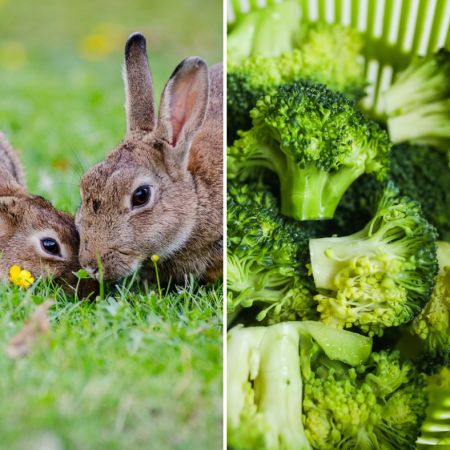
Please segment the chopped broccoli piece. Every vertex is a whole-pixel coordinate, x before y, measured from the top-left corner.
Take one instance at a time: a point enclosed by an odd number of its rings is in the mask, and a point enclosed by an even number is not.
[[[427,403],[424,393],[426,382],[414,369],[410,360],[400,364],[398,352],[371,353],[372,340],[361,335],[332,328],[318,322],[287,322],[267,327],[233,328],[228,332],[227,405],[229,445],[237,450],[255,448],[267,450],[336,449],[349,450],[355,448],[362,450],[412,448],[417,437]]]
[[[405,142],[409,141],[418,144],[431,145],[446,151],[450,149],[450,52],[441,48],[431,59],[418,57],[410,64],[406,70],[398,75],[393,84],[384,94],[385,105],[388,118],[387,123],[391,140],[395,143]]]
[[[301,227],[291,220],[280,215],[276,207],[277,201],[262,185],[247,185],[237,186],[230,182],[228,189],[227,204],[227,279],[228,295],[227,304],[229,312],[233,312],[237,306],[250,307],[256,302],[265,306],[256,319],[263,320],[268,316],[269,323],[278,322],[282,320],[312,319],[317,317],[316,304],[313,298],[315,291],[313,279],[308,276],[308,240],[311,235],[307,227]]]
[[[414,319],[411,326],[411,332],[419,336],[424,342],[424,349],[419,355],[417,364],[420,370],[428,375],[432,375],[438,373],[446,366],[450,363],[450,265],[446,264],[448,258],[449,244],[445,242],[438,243],[438,249],[437,253],[440,270],[435,279],[436,283],[432,292],[431,298],[422,311],[419,316]]]
[[[437,241],[437,258],[439,266],[439,271],[438,275],[440,276],[444,276],[445,274],[445,270],[444,270],[446,266],[450,266],[450,244],[449,242],[441,241]]]
[[[228,58],[238,62],[244,59],[260,55],[270,57],[279,56],[285,53],[289,53],[297,46],[299,37],[299,23],[301,15],[301,11],[297,2],[286,1],[285,2],[271,5],[265,8],[252,11],[244,15],[241,20],[234,25],[228,34],[227,39],[227,46]]]
[[[371,173],[380,180],[384,178],[388,169],[388,157],[391,145],[384,131],[355,107],[354,103],[339,93],[333,93],[324,86],[303,82],[279,86],[277,90],[259,100],[251,113],[254,128],[241,134],[241,138],[228,148],[228,178],[242,181],[250,178],[263,167],[275,171],[279,176],[281,193],[281,213],[299,220],[331,219],[342,196],[352,182],[365,172]]]
[[[450,222],[449,218],[450,204],[450,178],[447,158],[445,154],[430,147],[424,147],[407,144],[393,145],[390,155],[390,170],[387,175],[387,179],[391,180],[399,190],[402,196],[406,196],[420,203],[424,218],[435,227],[441,239],[450,241]],[[379,182],[371,176],[363,175],[352,184],[344,195],[336,210],[333,221],[329,222],[328,234],[348,235],[362,229],[371,218],[373,199],[374,194],[384,188],[384,183]]]
[[[366,84],[358,57],[361,52],[363,42],[359,33],[351,28],[338,25],[333,25],[322,23],[303,25],[297,24],[297,28],[300,32],[300,42],[299,47],[268,56],[268,52],[261,48],[259,53],[253,51],[253,56],[243,59],[239,57],[239,52],[232,50],[228,52],[227,75],[227,133],[229,142],[235,141],[239,130],[247,131],[251,126],[250,110],[254,108],[259,98],[268,93],[279,85],[302,81],[306,81],[317,84],[325,84],[332,91],[340,91],[349,98],[356,101],[363,97]],[[243,47],[242,41],[239,48]]]
[[[425,410],[427,406],[425,391],[427,385],[423,377],[415,369],[410,360],[399,364],[400,352],[382,352],[372,353],[368,365],[350,368],[341,363],[323,361],[320,359],[310,379],[305,380],[305,397],[303,402],[305,417],[305,432],[314,449],[349,449],[371,450],[376,449],[415,449],[415,442],[420,432],[420,427],[425,417]]]
[[[390,182],[385,189],[372,219],[363,230],[347,237],[314,239],[310,240],[311,265],[316,287],[328,291],[314,297],[319,303],[318,310],[324,323],[338,328],[357,326],[364,332],[381,336],[385,327],[397,326],[409,322],[418,315],[430,298],[438,268],[436,256],[437,249],[436,242],[437,236],[435,228],[422,217],[419,203],[404,197],[399,197],[395,187]]]

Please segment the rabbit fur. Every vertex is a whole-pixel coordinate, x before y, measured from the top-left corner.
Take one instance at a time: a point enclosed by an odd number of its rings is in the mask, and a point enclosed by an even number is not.
[[[8,279],[10,268],[14,265],[29,271],[34,278],[46,277],[50,274],[55,282],[60,283],[66,292],[72,292],[78,281],[73,273],[81,268],[78,257],[79,247],[79,235],[74,222],[74,217],[68,213],[57,210],[48,201],[41,197],[32,195],[27,192],[23,168],[17,155],[3,133],[0,132],[0,249],[1,253],[0,266],[0,278]],[[92,280],[82,280],[79,287],[78,296],[83,297],[98,291],[98,283]],[[41,243],[46,239],[51,239],[57,243],[59,248],[59,253],[55,255],[46,252]]]
[[[171,279],[176,282],[182,282],[187,274],[212,282],[222,273],[223,251],[223,65],[218,64],[209,68],[204,60],[198,57],[187,58],[177,67],[164,88],[157,118],[153,86],[146,53],[146,41],[141,33],[132,34],[126,43],[124,75],[126,90],[126,104],[127,130],[125,139],[100,162],[83,175],[80,184],[82,203],[76,215],[76,224],[80,234],[80,263],[91,276],[100,278],[98,262],[100,258],[103,279],[110,281],[129,275],[139,268],[141,279],[155,281],[154,265],[150,258],[155,254],[159,256],[158,269],[160,280],[164,283]],[[148,186],[151,197],[144,206],[134,205],[134,195],[141,186]]]

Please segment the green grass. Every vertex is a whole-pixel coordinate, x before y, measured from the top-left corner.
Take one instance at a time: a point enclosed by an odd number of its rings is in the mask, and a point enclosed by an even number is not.
[[[144,448],[177,449],[222,448],[222,345],[222,291],[220,285],[204,287],[190,285],[160,298],[156,291],[140,292],[122,285],[115,294],[95,303],[85,304],[58,293],[49,314],[52,326],[49,336],[38,341],[30,355],[20,360],[11,360],[5,356],[5,346],[40,301],[49,295],[54,296],[54,290],[43,284],[35,292],[0,285],[0,406],[0,449],[30,448],[27,443],[51,436],[62,444],[63,449],[140,449]]]
[[[186,287],[172,289],[160,299],[156,285],[146,291],[127,283],[105,289],[106,299],[91,303],[81,302],[44,283],[26,291],[0,283],[0,450],[181,449],[222,449],[222,284],[201,286],[191,283]],[[80,203],[78,181],[83,172],[101,160],[125,135],[124,92],[122,77],[123,49],[125,37],[138,29],[147,36],[149,60],[158,102],[163,86],[178,63],[185,57],[199,54],[211,64],[222,60],[222,1],[191,0],[184,2],[135,0],[110,2],[79,0],[34,2],[30,0],[18,2],[0,0],[0,127],[16,149],[24,165],[30,193],[47,197],[56,207],[74,213]],[[48,297],[54,298],[55,304],[50,310],[51,330],[49,337],[39,341],[28,357],[12,361],[6,355],[6,346],[13,335],[19,331],[36,306]],[[97,33],[107,23],[117,36],[104,38],[112,42],[119,36],[111,51],[93,59],[80,50],[86,38]]]

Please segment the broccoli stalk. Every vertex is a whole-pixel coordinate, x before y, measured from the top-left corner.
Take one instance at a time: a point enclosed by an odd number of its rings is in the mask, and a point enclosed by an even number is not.
[[[405,71],[399,74],[391,87],[384,93],[385,107],[388,118],[388,127],[391,140],[395,143],[410,141],[419,144],[431,145],[446,151],[450,148],[450,85],[449,81],[450,73],[450,52],[442,49],[430,59],[420,58],[415,59]]]
[[[380,180],[384,178],[388,169],[388,156],[391,146],[386,134],[376,123],[365,117],[363,113],[356,109],[354,103],[339,93],[335,94],[322,85],[313,85],[302,82],[297,84],[283,85],[257,102],[256,108],[252,110],[253,127],[249,132],[241,133],[241,137],[228,151],[228,175],[230,179],[236,178],[242,181],[248,179],[262,167],[275,171],[280,179],[281,193],[281,213],[299,220],[331,219],[342,196],[353,181],[365,172],[373,174]]]
[[[303,400],[302,383],[302,373],[309,377],[311,373],[310,362],[317,350],[317,346],[331,359],[338,359],[354,366],[368,361],[371,350],[371,339],[360,335],[327,327],[317,322],[289,322],[266,327],[243,328],[239,326],[231,329],[228,334],[227,396],[228,444],[236,449],[249,448],[299,450],[308,450],[312,448],[306,436],[302,421],[302,406]]]
[[[315,296],[322,321],[329,325],[341,328],[355,326],[372,336],[376,334],[381,336],[385,327],[397,326],[410,321],[421,311],[430,297],[434,284],[434,277],[437,271],[436,246],[437,235],[434,227],[422,217],[419,204],[406,198],[400,198],[393,184],[389,183],[385,189],[372,219],[363,230],[350,236],[310,240],[311,267],[317,289],[330,290]]]

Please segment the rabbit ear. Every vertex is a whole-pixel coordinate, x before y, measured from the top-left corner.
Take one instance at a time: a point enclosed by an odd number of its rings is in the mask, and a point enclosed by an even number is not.
[[[0,131],[0,166],[4,166],[4,167],[14,179],[19,185],[26,189],[26,184],[24,172],[23,167],[17,155],[3,133]],[[0,179],[0,184],[2,183]]]
[[[126,99],[127,133],[139,131],[150,132],[155,128],[156,122],[156,110],[153,85],[147,58],[146,49],[146,38],[140,33],[134,33],[128,38],[125,48],[125,59],[124,78],[126,90]]]
[[[187,158],[192,141],[204,122],[207,111],[209,99],[209,75],[207,63],[200,57],[190,57],[180,63],[165,86],[162,96],[157,127],[158,135],[174,147],[175,156],[183,166],[187,166]]]

